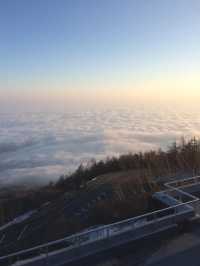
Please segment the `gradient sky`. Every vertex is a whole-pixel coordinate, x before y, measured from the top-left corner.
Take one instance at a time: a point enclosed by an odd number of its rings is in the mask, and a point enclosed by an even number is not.
[[[190,96],[191,102],[200,97],[200,15],[200,0],[74,0],[0,0],[0,98],[1,110],[10,106],[17,108],[21,106],[27,107],[33,105],[50,106],[62,104],[67,105],[90,103],[120,102],[122,101],[131,103],[138,99],[142,101],[167,100],[188,100]]]

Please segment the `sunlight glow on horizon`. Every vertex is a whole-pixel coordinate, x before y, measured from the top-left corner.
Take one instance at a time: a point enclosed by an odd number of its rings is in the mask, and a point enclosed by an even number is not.
[[[112,106],[123,105],[132,105],[138,103],[154,104],[156,103],[166,103],[186,104],[190,105],[198,103],[200,96],[200,79],[197,77],[183,77],[178,79],[166,77],[166,79],[154,79],[142,81],[135,83],[128,83],[123,82],[118,84],[113,83],[104,84],[94,83],[85,85],[81,85],[76,84],[76,87],[71,87],[60,84],[56,87],[42,84],[42,90],[39,84],[33,88],[19,88],[17,91],[4,89],[0,91],[0,101],[1,105],[9,101],[10,103],[15,105],[17,109],[21,105],[23,105],[30,108],[36,106],[43,108],[48,108],[61,106],[72,107],[76,106],[82,107],[87,106],[104,106],[108,105]]]
[[[114,105],[127,104],[131,105],[139,102],[149,104],[157,102],[164,103],[172,102],[177,103],[183,103],[191,105],[200,99],[200,50],[199,46],[200,38],[200,3],[195,0],[171,0],[163,2],[155,0],[147,1],[124,0],[122,5],[120,0],[84,1],[70,1],[60,0],[58,4],[51,0],[44,0],[39,4],[35,1],[20,0],[20,3],[0,3],[0,28],[1,32],[0,53],[1,60],[0,65],[0,110],[21,107],[28,108],[46,108],[54,106]]]

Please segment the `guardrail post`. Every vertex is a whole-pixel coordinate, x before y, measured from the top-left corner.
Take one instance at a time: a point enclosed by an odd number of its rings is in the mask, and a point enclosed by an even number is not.
[[[200,201],[199,200],[195,202],[193,206],[193,208],[194,208],[197,215],[200,214],[199,211]]]
[[[174,210],[175,210],[174,220],[174,224],[178,223],[176,222],[177,218],[178,217],[176,217],[178,213],[178,207],[176,205]]]
[[[12,264],[12,257],[9,257],[8,264],[9,262],[9,266],[13,265]]]
[[[110,237],[110,233],[109,228],[108,226],[106,229],[106,237],[109,238]]]
[[[48,266],[49,265],[48,261],[49,263],[49,256],[48,249],[48,245],[45,249],[46,257],[46,265]]]
[[[157,213],[154,213],[153,217],[154,223],[154,231],[156,231],[157,227]]]
[[[20,255],[17,255],[16,260],[16,262],[20,261]]]

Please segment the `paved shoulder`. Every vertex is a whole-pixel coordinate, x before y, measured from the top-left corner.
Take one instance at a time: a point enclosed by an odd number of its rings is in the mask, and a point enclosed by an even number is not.
[[[179,266],[187,266],[185,265],[199,266],[200,264],[200,234],[199,230],[195,230],[195,232],[191,233],[186,233],[180,236],[175,239],[170,241],[154,254],[151,257],[146,263],[145,266],[170,266],[174,265]]]

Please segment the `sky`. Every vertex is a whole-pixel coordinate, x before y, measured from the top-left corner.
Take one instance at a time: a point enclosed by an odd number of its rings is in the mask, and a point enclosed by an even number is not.
[[[78,106],[91,104],[96,105],[112,104],[117,103],[132,104],[139,101],[152,103],[153,102],[171,101],[191,103],[197,102],[200,97],[200,77],[199,73],[200,65],[200,0],[194,0],[101,0],[0,0],[0,110],[39,108],[52,108],[60,106]]]

